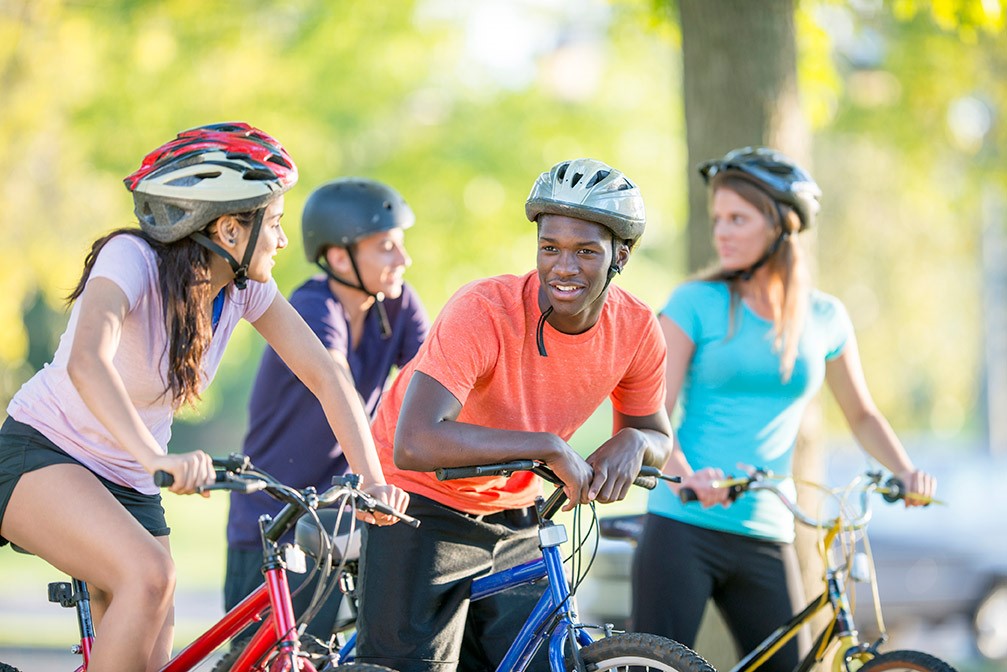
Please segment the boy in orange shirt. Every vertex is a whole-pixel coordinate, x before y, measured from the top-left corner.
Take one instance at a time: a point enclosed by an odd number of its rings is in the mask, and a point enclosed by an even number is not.
[[[644,203],[637,187],[620,172],[596,160],[581,159],[559,163],[536,180],[526,204],[526,215],[538,225],[537,270],[522,276],[500,276],[466,284],[445,306],[416,357],[399,374],[378,410],[372,427],[387,481],[411,493],[410,513],[424,521],[420,528],[368,526],[362,556],[359,661],[386,665],[404,672],[416,670],[495,669],[538,598],[543,586],[529,586],[469,605],[468,597],[472,578],[538,557],[533,501],[540,492],[540,481],[530,473],[439,482],[431,470],[532,458],[546,463],[562,480],[571,504],[622,500],[642,465],[663,466],[672,448],[671,429],[664,408],[665,345],[652,309],[609,281],[622,270],[645,227]],[[584,460],[566,442],[607,397],[614,406],[613,436]],[[535,669],[549,669],[540,651]]]

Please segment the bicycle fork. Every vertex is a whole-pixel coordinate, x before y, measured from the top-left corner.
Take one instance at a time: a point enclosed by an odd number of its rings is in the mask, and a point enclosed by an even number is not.
[[[89,662],[94,639],[94,627],[91,614],[89,593],[85,582],[72,577],[70,582],[54,582],[48,584],[48,600],[65,608],[74,608],[77,615],[80,643],[71,647],[71,652],[82,655],[83,661],[77,672],[85,672]]]

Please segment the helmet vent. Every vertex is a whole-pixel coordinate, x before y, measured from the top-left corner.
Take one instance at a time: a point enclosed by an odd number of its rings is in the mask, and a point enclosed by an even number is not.
[[[583,177],[583,173],[575,173],[572,178],[570,184],[571,187],[576,187],[577,185]]]
[[[283,159],[283,157],[276,154],[273,154],[267,158],[267,162],[274,163],[288,169],[292,168],[292,163],[289,162]]]
[[[604,179],[610,174],[610,171],[597,171],[585,186],[587,188],[591,188]]]
[[[252,169],[246,171],[243,176],[244,181],[245,180],[268,181],[277,178],[272,172],[267,169],[257,170],[259,169]]]
[[[565,180],[566,171],[569,166],[568,162],[560,165],[557,171],[557,177],[559,181]]]
[[[219,177],[221,173],[218,171],[213,172],[205,172],[192,175],[182,176],[166,182],[167,185],[174,187],[189,187],[197,185],[203,180],[212,179]]]

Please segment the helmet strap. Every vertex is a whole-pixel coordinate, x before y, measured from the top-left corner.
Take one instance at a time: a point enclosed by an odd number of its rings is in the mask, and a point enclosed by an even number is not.
[[[548,355],[546,351],[544,340],[544,326],[547,319],[553,311],[553,307],[551,304],[542,313],[538,321],[536,333],[536,342],[540,356],[547,357]],[[612,244],[612,262],[608,270],[606,281],[601,293],[604,294],[612,280],[615,276],[621,273],[622,269],[615,261],[617,250],[617,239],[613,235]]]
[[[552,304],[547,309],[543,311],[538,321],[536,332],[536,339],[539,355],[546,358],[548,355],[546,351],[544,340],[544,326],[547,319],[553,311]]]
[[[729,281],[739,280],[743,281],[747,281],[751,279],[756,271],[768,262],[776,253],[784,241],[790,237],[790,232],[785,229],[785,214],[778,201],[774,199],[774,203],[778,213],[780,221],[781,232],[758,261],[746,269],[737,270],[725,274],[725,279]]]
[[[338,277],[325,260],[324,256],[315,261],[316,265],[323,270],[330,279],[346,287],[363,292],[368,296],[374,298],[381,329],[381,335],[383,339],[388,339],[392,334],[390,323],[383,301],[385,297],[382,292],[374,293],[365,288],[351,247],[347,247],[346,251],[358,283],[354,284]]]
[[[210,250],[227,261],[235,275],[234,282],[238,290],[246,290],[248,278],[247,273],[257,242],[266,209],[259,209],[254,215],[249,237],[242,260],[240,263],[227,251],[207,236],[201,231],[190,233],[189,237],[202,246]]]

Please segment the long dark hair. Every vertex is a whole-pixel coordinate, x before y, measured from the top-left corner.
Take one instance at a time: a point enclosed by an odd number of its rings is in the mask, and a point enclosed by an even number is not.
[[[120,235],[132,235],[148,243],[157,257],[159,284],[167,335],[168,368],[165,394],[170,395],[176,409],[186,404],[193,405],[200,397],[199,391],[202,385],[202,361],[208,349],[212,336],[211,316],[207,309],[212,301],[210,275],[212,252],[188,237],[169,243],[160,243],[138,228],[120,228],[94,241],[85,260],[81,277],[75,288],[67,297],[68,304],[76,300],[83,292],[98,255],[109,240]],[[255,215],[255,211],[231,215],[244,227],[250,227]],[[216,220],[203,231],[208,235],[216,227]]]

